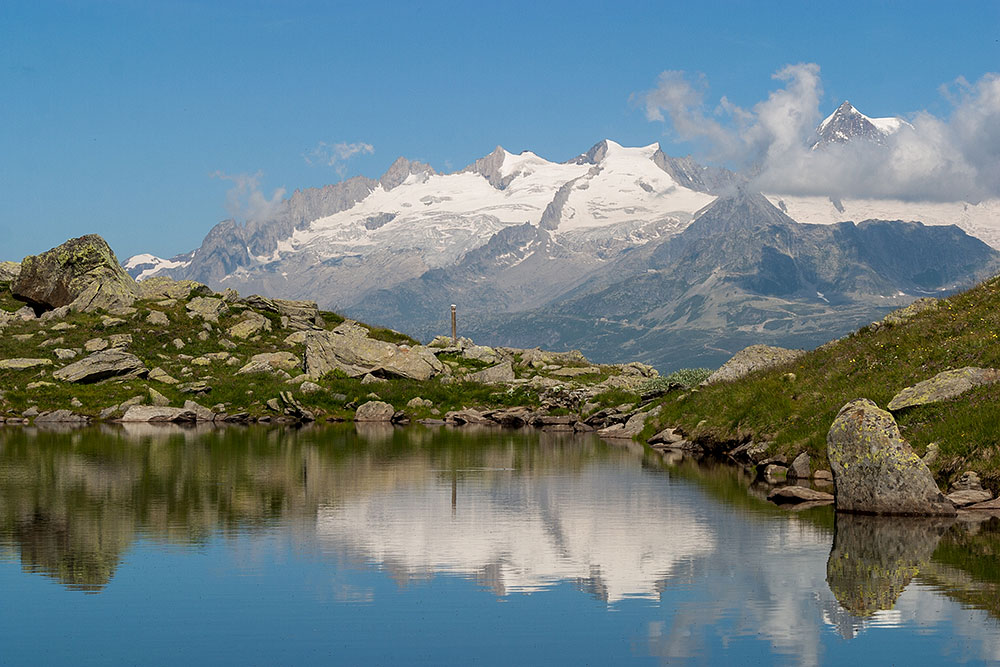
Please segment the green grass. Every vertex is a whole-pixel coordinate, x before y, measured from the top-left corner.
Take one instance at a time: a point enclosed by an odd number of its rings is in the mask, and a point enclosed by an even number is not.
[[[826,434],[838,411],[847,401],[865,397],[884,407],[898,391],[945,370],[967,366],[1000,367],[1000,279],[994,278],[968,291],[942,301],[938,309],[925,311],[902,324],[865,328],[833,344],[807,354],[791,363],[735,381],[703,387],[681,399],[665,396],[657,425],[679,426],[709,442],[773,441],[772,452],[791,456],[806,450],[825,468]],[[943,482],[966,469],[976,469],[996,488],[1000,482],[1000,428],[1000,386],[983,387],[946,403],[908,409],[897,415],[901,431],[920,455],[930,442],[937,442],[942,452],[934,468]],[[783,377],[791,371],[796,379]]]

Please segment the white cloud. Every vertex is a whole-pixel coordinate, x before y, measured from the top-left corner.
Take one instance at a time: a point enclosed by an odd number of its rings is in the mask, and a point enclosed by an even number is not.
[[[230,215],[237,221],[265,220],[273,216],[276,212],[286,191],[285,188],[278,188],[274,190],[270,198],[266,197],[260,189],[260,181],[263,173],[259,171],[254,174],[227,174],[221,171],[217,171],[210,175],[214,178],[231,181],[234,185],[226,193],[226,208]]]
[[[819,119],[822,90],[819,67],[814,64],[787,65],[773,76],[784,85],[748,110],[735,106],[723,96],[711,114],[706,112],[704,77],[692,84],[682,71],[662,72],[655,88],[633,97],[644,105],[648,120],[666,122],[679,139],[696,143],[706,158],[752,168],[759,188],[781,193],[933,200],[978,200],[1000,196],[1000,74],[988,74],[973,84],[961,78],[941,90],[954,108],[946,120],[924,111],[908,114],[911,123],[890,137],[884,147],[862,142],[832,145],[815,152],[808,147]]]
[[[363,142],[348,143],[344,142],[330,143],[322,141],[302,156],[308,164],[333,167],[338,174],[343,178],[346,173],[344,162],[359,154],[374,154],[374,148],[371,144]]]

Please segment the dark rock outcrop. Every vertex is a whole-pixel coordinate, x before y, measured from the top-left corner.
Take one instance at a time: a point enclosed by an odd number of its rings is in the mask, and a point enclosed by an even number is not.
[[[836,510],[846,512],[899,515],[955,515],[955,506],[941,494],[928,468],[902,437],[892,415],[866,399],[857,399],[844,405],[827,434],[827,452],[833,472],[836,488]]]

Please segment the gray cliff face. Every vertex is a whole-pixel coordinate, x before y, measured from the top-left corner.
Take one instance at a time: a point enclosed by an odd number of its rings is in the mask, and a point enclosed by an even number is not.
[[[588,164],[597,165],[606,157],[608,150],[608,145],[606,140],[602,140],[589,149],[588,151],[568,161],[567,164]]]
[[[429,165],[416,161],[410,161],[403,157],[399,157],[382,176],[379,181],[383,188],[388,191],[391,190],[404,182],[411,174],[420,174],[433,175],[437,172]]]
[[[499,190],[504,190],[514,177],[516,175],[512,174],[505,178],[501,174],[501,169],[505,156],[505,151],[501,146],[497,146],[491,154],[477,160],[472,164],[463,169],[460,173],[470,172],[482,175],[491,185]]]
[[[707,167],[699,164],[690,156],[678,158],[668,156],[659,147],[653,156],[654,163],[671,176],[679,185],[696,191],[714,194],[721,194],[730,191],[743,181],[737,174],[727,169],[715,167]]]

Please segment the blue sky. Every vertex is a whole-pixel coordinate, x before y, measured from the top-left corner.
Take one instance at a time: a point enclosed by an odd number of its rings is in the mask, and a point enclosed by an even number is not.
[[[228,216],[227,195],[238,177],[249,175],[267,198],[279,190],[319,186],[358,174],[378,177],[398,155],[426,161],[439,170],[459,169],[499,144],[516,153],[526,148],[552,160],[567,160],[606,136],[629,146],[661,141],[669,154],[686,154],[699,147],[676,140],[668,124],[650,121],[634,97],[655,87],[661,72],[674,69],[701,76],[709,103],[722,98],[749,109],[780,85],[771,76],[787,64],[817,63],[822,80],[821,112],[829,113],[846,97],[869,116],[904,115],[924,110],[946,119],[951,108],[940,87],[962,77],[971,82],[1000,69],[1000,2],[608,2],[366,2],[362,3],[133,1],[58,2],[6,0],[0,10],[0,259],[18,259],[84,233],[101,233],[122,258],[144,250],[167,256],[196,247],[212,225]],[[329,165],[337,145],[354,145],[357,153]]]

